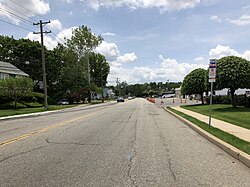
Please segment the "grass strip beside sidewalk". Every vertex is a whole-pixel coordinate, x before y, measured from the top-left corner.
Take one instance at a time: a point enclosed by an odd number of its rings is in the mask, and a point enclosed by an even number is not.
[[[213,104],[212,117],[220,120],[225,121],[232,124],[245,128],[250,129],[250,108],[240,107],[234,108],[230,105],[220,104]],[[208,116],[209,115],[210,105],[183,105],[182,108]]]
[[[237,137],[233,135],[223,131],[217,128],[213,127],[211,127],[209,128],[207,123],[205,123],[193,117],[176,110],[170,107],[167,107],[167,109],[177,114],[187,120],[191,122],[204,130],[209,133],[233,146],[250,155],[250,142],[248,142]]]

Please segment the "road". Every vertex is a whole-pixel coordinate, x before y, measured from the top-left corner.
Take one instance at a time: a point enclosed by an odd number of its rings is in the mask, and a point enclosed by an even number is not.
[[[123,103],[112,103],[104,105],[94,105],[87,107],[69,109],[65,111],[43,116],[12,120],[0,121],[0,186],[28,186],[32,187],[39,186],[136,186],[223,186],[250,186],[250,169],[205,139],[162,109],[142,98],[137,98]]]

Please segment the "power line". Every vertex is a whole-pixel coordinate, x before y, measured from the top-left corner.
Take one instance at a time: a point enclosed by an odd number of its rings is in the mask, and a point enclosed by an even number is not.
[[[27,17],[28,16],[23,13],[18,11],[13,8],[12,8],[5,3],[2,3],[0,2],[3,6],[8,7],[8,9],[13,10],[13,11],[18,13],[19,14],[25,16],[23,17]],[[31,18],[30,19],[35,22],[36,22],[36,20]]]
[[[55,34],[52,32],[51,33],[51,34],[62,42],[63,45],[65,42],[66,41],[64,41]],[[59,42],[58,41],[58,43],[59,43]]]
[[[3,22],[11,25],[14,26],[21,28],[30,32],[34,32],[33,31],[24,27],[11,23],[1,19],[0,20],[1,21]]]
[[[31,12],[40,17],[46,20],[49,20],[43,16],[42,16],[31,10],[23,6],[18,3],[14,2],[16,1],[10,0],[8,0],[15,4],[21,7],[26,10]],[[61,31],[56,25],[51,22],[50,24],[52,24],[60,33]],[[57,36],[55,37],[59,38],[59,40],[63,41],[64,44],[64,41],[58,37]],[[66,38],[67,38],[63,33],[61,34]]]
[[[16,1],[10,0],[8,0],[15,4],[30,12],[34,13],[34,14],[39,16],[40,17],[44,19],[48,19],[47,18],[43,18],[45,17],[39,15],[35,12],[23,6],[18,3],[14,2]]]
[[[18,21],[22,21],[26,23],[26,24],[30,24],[34,23],[32,22],[31,21],[24,18],[20,16],[9,11],[5,9],[2,9],[0,6],[0,10],[2,10],[5,15],[9,15],[14,18],[20,20]]]

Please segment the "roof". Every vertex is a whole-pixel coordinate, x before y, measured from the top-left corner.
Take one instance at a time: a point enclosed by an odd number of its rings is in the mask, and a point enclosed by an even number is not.
[[[4,73],[18,75],[25,76],[29,76],[29,75],[19,69],[10,63],[0,61],[0,73]]]

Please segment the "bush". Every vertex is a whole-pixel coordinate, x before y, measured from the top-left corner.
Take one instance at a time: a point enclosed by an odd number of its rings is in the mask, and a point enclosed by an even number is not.
[[[246,96],[244,95],[236,95],[235,98],[236,104],[239,106],[246,106]]]
[[[236,95],[235,97],[236,105],[239,106],[244,106],[250,108],[250,97],[246,97],[245,93],[244,95]],[[231,104],[231,97],[229,96],[219,96],[221,95],[217,96],[218,95],[214,96],[213,97],[213,104]],[[206,97],[206,101],[209,105],[210,101],[210,96]]]

